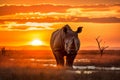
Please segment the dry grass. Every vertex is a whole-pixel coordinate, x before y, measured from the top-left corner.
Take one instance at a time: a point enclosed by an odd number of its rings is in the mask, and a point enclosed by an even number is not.
[[[90,61],[88,62],[76,62],[75,65],[80,65],[78,66],[84,65],[88,65],[101,66],[105,66],[109,67],[110,66],[114,66],[119,67],[120,65],[119,61],[120,63],[120,50],[108,50],[104,52],[103,56],[101,56],[99,52],[95,50],[89,50],[87,51],[80,51],[76,58],[79,59],[87,59]]]
[[[31,68],[27,67],[25,68],[0,68],[0,80],[118,80],[120,79],[120,75],[119,77],[120,72],[118,71],[99,71],[89,74],[85,74],[83,73],[79,74],[66,71],[68,70],[63,69],[49,68],[51,67],[45,68]]]
[[[51,52],[47,51],[8,51],[6,54],[6,56],[0,56],[0,80],[119,80],[120,78],[120,71],[109,71],[99,70],[95,70],[95,72],[88,74],[83,73],[90,70],[78,70],[60,69],[56,67],[44,66],[41,64],[55,64],[55,61],[43,62],[38,62],[33,60],[36,59],[54,59],[54,58]],[[77,61],[73,64],[76,65],[86,65],[103,66],[119,66],[120,68],[120,51],[109,51],[105,52],[101,58],[100,54],[96,52],[98,51],[79,51],[81,52],[77,55],[76,59],[86,59],[90,61],[91,62],[87,62],[83,60],[84,61],[80,62],[82,61],[78,62]],[[81,71],[81,73],[76,73],[76,71]],[[27,60],[25,59],[34,59],[32,60]],[[11,59],[16,59],[14,60],[9,60]]]

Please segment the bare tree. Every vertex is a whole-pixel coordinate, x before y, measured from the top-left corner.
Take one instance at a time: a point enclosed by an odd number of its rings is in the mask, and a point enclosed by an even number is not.
[[[99,51],[101,55],[102,56],[105,49],[109,47],[110,46],[106,46],[101,44],[102,40],[102,38],[101,40],[99,35],[96,39],[98,45]],[[104,41],[104,43],[105,43],[105,42]],[[102,46],[101,47],[101,45],[102,45]]]
[[[2,46],[1,51],[3,56],[5,56],[6,51],[4,46],[3,48]]]

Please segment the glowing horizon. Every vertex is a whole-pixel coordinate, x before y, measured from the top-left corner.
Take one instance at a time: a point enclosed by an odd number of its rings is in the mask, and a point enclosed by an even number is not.
[[[120,38],[119,33],[120,27],[120,1],[118,0],[113,0],[110,2],[102,0],[99,0],[97,3],[96,0],[91,1],[87,0],[83,0],[80,2],[79,0],[71,1],[64,0],[60,2],[59,1],[57,2],[53,0],[49,1],[47,0],[44,2],[40,0],[38,2],[32,0],[28,2],[31,2],[27,4],[28,0],[21,2],[23,1],[18,1],[18,2],[15,0],[11,1],[7,0],[6,1],[5,3],[4,1],[0,3],[0,11],[1,9],[0,18],[0,36],[1,34],[0,41],[0,46],[14,46],[29,45],[29,41],[30,42],[35,39],[38,39],[43,42],[45,46],[49,46],[50,37],[53,31],[62,27],[66,24],[69,24],[73,30],[76,30],[78,26],[84,26],[83,31],[79,36],[79,37],[81,41],[81,49],[85,47],[96,46],[97,46],[96,43],[95,38],[100,35],[102,39],[106,42],[105,46],[106,45],[113,47],[120,47]],[[24,2],[25,4],[22,3]],[[10,4],[15,4],[13,5]]]

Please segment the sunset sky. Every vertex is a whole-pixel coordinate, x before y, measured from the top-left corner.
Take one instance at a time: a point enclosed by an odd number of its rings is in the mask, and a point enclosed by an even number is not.
[[[97,43],[96,43],[95,39],[98,35],[103,41],[102,45],[106,45],[109,46],[109,49],[120,49],[120,0],[1,0],[0,3],[0,46],[16,46],[31,45],[31,43],[35,40],[39,40],[43,43],[40,45],[49,46],[49,42],[50,38],[52,32],[59,28],[63,27],[65,24],[69,24],[73,30],[76,30],[78,26],[83,26],[83,32],[79,34],[79,37],[81,41],[81,49],[91,49],[97,47]]]

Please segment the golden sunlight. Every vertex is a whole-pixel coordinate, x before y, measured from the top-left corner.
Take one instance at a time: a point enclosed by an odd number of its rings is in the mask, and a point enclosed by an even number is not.
[[[43,42],[38,39],[36,39],[32,41],[31,44],[31,45],[36,46],[44,45],[43,44]]]

